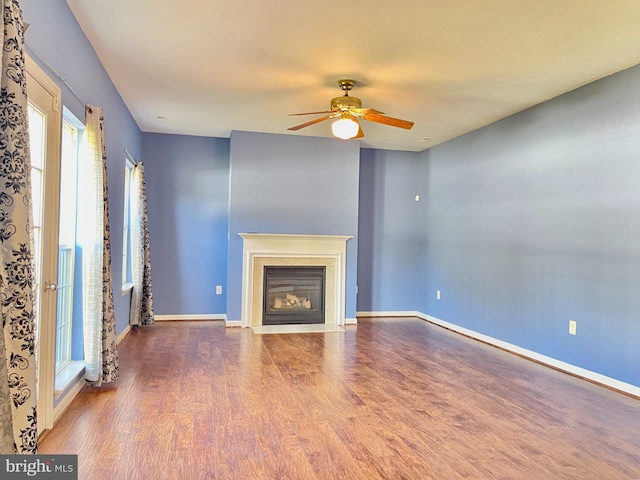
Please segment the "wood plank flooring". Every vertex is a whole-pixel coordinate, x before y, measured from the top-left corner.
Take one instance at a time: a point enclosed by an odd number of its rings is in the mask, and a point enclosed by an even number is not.
[[[221,322],[164,322],[132,331],[120,345],[121,378],[108,387],[84,389],[39,447],[39,453],[78,453],[80,480],[177,479],[409,479],[413,480],[500,479],[552,480],[569,479],[619,480],[640,479],[640,401],[567,375],[472,340],[417,319],[362,319],[357,327],[349,327],[345,333],[254,335],[250,329],[225,329]]]

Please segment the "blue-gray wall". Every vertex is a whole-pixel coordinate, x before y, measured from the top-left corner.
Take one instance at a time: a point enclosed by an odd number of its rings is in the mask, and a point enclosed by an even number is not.
[[[355,317],[356,303],[358,204],[359,142],[346,142],[334,139],[241,132],[232,132],[231,139],[230,215],[227,315],[229,320],[241,320],[242,260],[242,238],[237,234],[246,232],[269,233],[304,234],[351,235],[355,237],[347,242],[347,295],[346,312],[347,317]]]
[[[153,288],[155,313],[161,315],[188,314],[224,314],[226,310],[227,270],[229,172],[229,139],[143,133],[142,144],[147,189]],[[223,295],[215,295],[215,285],[223,286]]]
[[[421,185],[420,232],[422,245],[418,310],[441,319],[560,360],[640,387],[640,176],[640,68],[636,67],[609,77],[422,153],[421,158]],[[568,335],[569,319],[577,321],[577,336]],[[441,289],[441,300],[436,300],[435,290]]]
[[[409,152],[361,149],[358,243],[358,295],[357,308],[358,312],[375,311],[417,311],[417,297],[418,259],[420,255],[418,239],[418,209],[420,204],[415,198],[419,191],[419,153]]]
[[[63,104],[80,120],[85,119],[84,106],[54,74],[34,57],[34,52],[42,56],[62,74],[84,102],[101,106],[104,112],[106,149],[107,153],[108,185],[110,202],[109,211],[112,241],[112,273],[114,281],[114,298],[117,332],[122,332],[128,323],[130,296],[120,294],[124,199],[124,177],[125,147],[137,159],[141,159],[141,133],[124,103],[64,0],[20,0],[24,21],[31,24],[26,33],[26,50],[61,88]]]

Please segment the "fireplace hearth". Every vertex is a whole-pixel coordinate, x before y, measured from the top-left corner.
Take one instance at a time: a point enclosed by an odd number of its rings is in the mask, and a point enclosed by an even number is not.
[[[325,266],[264,266],[263,309],[262,325],[303,324],[321,324],[325,322],[324,311]]]

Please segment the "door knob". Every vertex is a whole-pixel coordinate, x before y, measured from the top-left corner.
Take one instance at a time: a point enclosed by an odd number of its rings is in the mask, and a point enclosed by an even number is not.
[[[52,282],[45,282],[44,284],[44,288],[45,290],[56,291],[57,289],[57,284]]]

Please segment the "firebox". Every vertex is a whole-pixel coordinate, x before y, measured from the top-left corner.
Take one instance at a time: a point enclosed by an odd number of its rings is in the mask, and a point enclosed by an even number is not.
[[[324,307],[325,295],[325,266],[264,266],[264,274],[263,325],[296,324],[318,324],[325,323]]]

